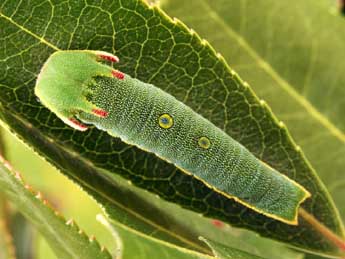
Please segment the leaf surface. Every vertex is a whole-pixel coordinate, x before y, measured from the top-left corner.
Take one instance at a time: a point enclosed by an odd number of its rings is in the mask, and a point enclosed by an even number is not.
[[[38,243],[38,232],[36,228],[32,225],[30,221],[23,216],[20,211],[17,210],[11,213],[11,221],[10,230],[12,235],[17,259],[33,258],[37,258],[38,253],[36,248]]]
[[[345,218],[345,208],[343,200],[345,187],[344,175],[345,161],[343,157],[345,150],[345,122],[344,118],[345,104],[344,100],[345,90],[344,86],[345,82],[344,68],[345,48],[343,43],[345,39],[345,31],[343,18],[334,13],[335,4],[327,0],[319,1],[270,1],[262,0],[256,1],[255,6],[248,1],[229,1],[219,0],[213,1],[203,0],[196,3],[191,1],[187,4],[182,1],[163,1],[163,8],[170,14],[180,18],[206,38],[225,58],[238,73],[250,83],[255,92],[269,104],[275,114],[284,121],[298,144],[303,150],[332,195],[344,221]],[[189,14],[192,10],[195,14],[192,18]]]
[[[213,251],[206,249],[210,246],[205,246],[205,242],[200,240],[199,236],[207,236],[209,240],[221,244],[228,249],[235,249],[240,248],[241,251],[266,258],[295,259],[303,259],[303,254],[288,248],[282,244],[269,239],[259,237],[253,232],[241,229],[231,227],[221,222],[201,217],[193,212],[186,210],[175,204],[167,202],[152,194],[150,194],[141,189],[127,183],[122,179],[109,174],[116,183],[127,191],[121,194],[123,201],[129,208],[132,203],[141,203],[142,205],[139,211],[142,216],[146,217],[146,221],[142,219],[134,217],[132,213],[128,211],[115,208],[111,204],[98,199],[100,203],[104,204],[104,208],[114,225],[114,220],[135,230],[138,230],[145,234],[155,238],[170,242],[175,240],[171,237],[179,238],[179,242],[175,244],[190,248],[210,255]],[[152,228],[145,227],[149,220],[155,220]],[[156,215],[160,219],[155,219],[152,215]],[[188,238],[187,233],[194,236]],[[168,239],[167,239],[168,235],[172,236]]]
[[[229,249],[221,244],[218,243],[213,241],[207,240],[203,238],[200,238],[211,247],[213,251],[216,256],[216,258],[223,259],[243,259],[247,258],[256,259],[262,259],[262,257],[254,256],[251,255],[238,250],[233,249]]]
[[[9,229],[9,221],[7,213],[7,208],[6,204],[7,202],[4,196],[0,194],[0,259],[15,259],[15,248],[13,242],[13,238]]]
[[[143,234],[115,221],[108,222],[102,215],[99,220],[108,227],[112,233],[117,244],[116,258],[136,258],[148,259],[153,258],[167,259],[172,258],[187,259],[191,258],[210,259],[225,259],[236,258],[230,255],[238,255],[237,259],[263,259],[262,257],[258,257],[249,253],[244,252],[240,250],[219,245],[219,244],[212,242],[217,248],[213,250],[214,255],[209,255],[201,254],[197,252],[180,247],[171,244],[147,235],[143,235]],[[215,252],[221,250],[221,253]]]
[[[109,253],[106,249],[103,250],[95,239],[90,239],[77,227],[73,221],[66,222],[59,214],[50,207],[46,200],[43,200],[41,194],[33,191],[29,185],[25,185],[20,177],[19,173],[14,171],[8,163],[0,155],[0,188],[2,193],[6,195],[11,202],[30,220],[45,237],[56,254],[58,258],[64,259],[71,258],[75,259],[80,258],[101,259],[105,258],[110,259],[111,257]]]
[[[337,256],[341,253],[334,244],[307,222],[302,219],[297,227],[284,224],[256,213],[214,192],[195,179],[179,171],[173,166],[150,154],[129,146],[103,132],[93,129],[86,134],[71,130],[38,102],[33,93],[36,77],[44,61],[57,49],[94,49],[112,52],[119,56],[121,61],[117,68],[145,82],[151,83],[167,91],[218,126],[244,145],[258,157],[305,186],[314,195],[304,205],[305,209],[336,234],[343,237],[342,227],[337,217],[328,217],[336,214],[331,200],[302,153],[292,141],[285,127],[274,118],[268,107],[257,99],[250,89],[204,41],[178,21],[172,21],[157,8],[150,8],[141,1],[96,1],[78,2],[66,1],[59,4],[37,1],[5,1],[0,8],[0,25],[5,29],[1,31],[0,54],[0,116],[19,136],[105,205],[128,212],[141,222],[137,224],[146,231],[161,230],[161,238],[180,244],[188,244],[206,252],[202,246],[195,241],[196,237],[184,228],[167,231],[168,224],[162,222],[159,216],[170,213],[163,211],[147,218],[141,216],[143,210],[134,205],[140,198],[131,195],[132,203],[125,203],[122,194],[126,189],[116,187],[116,183],[109,177],[104,177],[104,170],[118,174],[130,180],[136,185],[158,194],[162,197],[210,217],[221,219],[235,226],[248,228],[268,237],[285,242],[293,246],[316,252]]]

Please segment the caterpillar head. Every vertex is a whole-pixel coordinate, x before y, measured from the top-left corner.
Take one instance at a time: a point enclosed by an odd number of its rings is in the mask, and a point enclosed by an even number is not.
[[[62,120],[70,126],[78,130],[84,131],[88,128],[75,118],[76,114],[81,111],[101,117],[105,117],[108,115],[107,111],[101,109],[96,106],[87,99],[88,95],[92,94],[92,90],[90,90],[90,86],[94,81],[94,77],[99,76],[114,77],[121,81],[124,77],[124,74],[116,70],[111,67],[100,62],[104,60],[112,62],[116,62],[120,61],[117,57],[109,53],[101,51],[81,50],[74,50],[70,51],[58,51],[52,54],[45,63],[40,72],[37,78],[35,89],[35,93],[42,103],[52,111]]]

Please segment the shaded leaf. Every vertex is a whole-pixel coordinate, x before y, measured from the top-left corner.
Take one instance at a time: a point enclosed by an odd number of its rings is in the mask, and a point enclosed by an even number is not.
[[[108,222],[105,218],[101,216],[100,219],[101,222],[106,225],[115,236],[120,235],[122,244],[120,248],[121,250],[116,258],[120,258],[121,255],[124,259],[129,258],[143,258],[141,259],[150,258],[157,258],[164,259],[177,258],[181,259],[188,258],[212,259],[221,258],[227,259],[228,258],[234,258],[232,257],[219,257],[218,254],[210,255],[201,254],[197,252],[173,245],[172,244],[141,233],[134,230],[122,224],[120,224],[116,221],[112,221]],[[222,246],[223,251],[234,254],[241,255],[243,259],[259,259],[259,257],[254,256],[248,253],[243,252],[239,250]],[[115,243],[119,244],[119,240]]]
[[[122,196],[116,196],[117,190],[114,182],[104,178],[99,168],[120,174],[137,185],[157,193],[162,197],[209,216],[220,219],[240,227],[245,227],[300,248],[333,255],[340,253],[337,247],[308,223],[301,219],[298,227],[289,226],[265,217],[221,196],[194,179],[154,156],[129,146],[93,128],[86,134],[72,131],[38,103],[33,93],[35,78],[47,57],[57,49],[97,49],[116,53],[122,61],[117,68],[143,81],[152,83],[172,94],[211,121],[243,144],[260,158],[306,187],[314,196],[304,204],[305,208],[336,234],[343,236],[341,224],[337,218],[327,216],[335,214],[333,204],[299,149],[292,141],[285,127],[273,118],[268,107],[259,101],[250,90],[213,50],[210,46],[178,21],[172,21],[155,8],[149,8],[140,1],[125,1],[112,1],[64,2],[60,5],[38,1],[24,2],[14,1],[4,3],[0,8],[0,24],[6,29],[0,33],[5,39],[0,44],[0,81],[1,118],[29,144],[95,196],[103,197],[102,203],[134,212],[139,206],[123,205]],[[184,231],[168,233],[168,237],[174,242],[183,242],[191,237],[194,243],[195,238]],[[158,225],[151,222],[161,222],[156,215],[145,221],[145,227]],[[163,228],[165,236],[167,231]]]
[[[35,231],[34,227],[22,214],[17,211],[12,213],[11,218],[11,222],[10,229],[13,236],[13,240],[16,252],[17,259],[33,259],[37,258],[37,231]]]
[[[262,257],[254,256],[239,250],[235,249],[230,249],[219,243],[205,239],[204,237],[199,238],[209,245],[212,249],[214,254],[215,254],[216,258],[223,259],[247,259],[245,258],[252,259],[262,259]]]
[[[152,194],[150,194],[141,189],[127,183],[119,177],[112,176],[115,182],[123,188],[126,187],[127,191],[122,193],[123,202],[130,204],[136,201],[141,205],[140,214],[148,219],[155,215],[159,216],[159,226],[152,230],[152,228],[145,228],[145,221],[135,220],[130,213],[118,209],[114,209],[112,205],[100,200],[105,205],[105,209],[110,219],[115,220],[122,224],[134,229],[139,230],[153,237],[170,241],[173,239],[165,239],[162,233],[165,228],[168,233],[174,234],[185,233],[189,229],[194,238],[185,241],[184,246],[192,249],[196,249],[204,253],[212,253],[204,248],[204,242],[199,243],[193,239],[202,236],[206,236],[211,240],[220,243],[229,248],[241,248],[241,250],[266,258],[293,259],[303,259],[303,254],[290,249],[282,244],[269,239],[265,239],[250,231],[231,227],[222,222],[212,220],[198,216],[193,212],[186,210],[175,204],[167,202]],[[168,214],[162,212],[170,212]],[[186,237],[185,235],[180,237]]]
[[[9,229],[9,225],[7,211],[6,200],[0,192],[0,259],[14,259],[16,258],[15,254],[16,254],[12,236],[10,231]]]
[[[21,179],[19,173],[14,171],[6,161],[0,156],[0,191],[5,194],[16,206],[37,228],[45,237],[56,254],[58,258],[90,258],[94,259],[101,258],[111,258],[111,257],[107,250],[100,247],[97,241],[88,237],[80,231],[73,221],[66,222],[59,214],[50,207],[46,200],[43,200],[41,194],[33,191],[30,186],[24,184]]]
[[[13,238],[9,228],[10,228],[10,224],[9,219],[10,215],[9,209],[8,202],[4,196],[0,192],[0,259],[14,259],[16,254],[15,247],[13,243]],[[5,146],[3,136],[2,128],[0,128],[0,154],[3,154],[5,150]]]

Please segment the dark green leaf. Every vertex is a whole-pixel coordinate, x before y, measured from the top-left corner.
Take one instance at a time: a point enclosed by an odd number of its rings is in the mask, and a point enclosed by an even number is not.
[[[291,139],[285,127],[272,117],[270,110],[255,97],[247,85],[242,82],[215,53],[211,47],[181,23],[171,20],[155,8],[151,9],[140,1],[98,1],[78,2],[66,1],[59,4],[37,1],[6,1],[0,8],[0,25],[5,29],[1,31],[0,54],[0,82],[1,118],[29,144],[109,207],[123,210],[145,223],[144,227],[154,229],[161,224],[160,215],[170,212],[162,212],[146,219],[142,217],[134,196],[131,204],[125,203],[122,196],[123,190],[108,178],[103,177],[100,168],[119,174],[136,184],[158,194],[162,197],[210,217],[218,218],[239,227],[245,227],[256,231],[263,235],[283,241],[300,248],[331,255],[339,255],[338,248],[310,224],[301,219],[297,228],[269,219],[215,193],[201,183],[154,156],[127,145],[94,128],[86,134],[75,132],[68,128],[52,114],[38,103],[33,93],[36,76],[47,57],[57,49],[94,49],[115,52],[122,61],[117,67],[124,72],[143,81],[152,83],[172,94],[211,121],[243,144],[260,158],[306,187],[314,196],[304,204],[304,208],[311,213],[336,234],[343,236],[341,224],[338,218],[327,216],[335,214],[334,208],[326,192],[303,155]],[[167,224],[162,224],[162,238],[177,243],[197,244],[194,236],[182,229],[167,230]],[[198,249],[205,251],[202,246],[197,245]]]
[[[173,15],[179,17],[205,37],[217,48],[231,64],[235,70],[249,82],[257,94],[266,100],[273,110],[286,124],[294,137],[312,163],[317,172],[330,191],[344,220],[345,216],[345,208],[343,200],[345,187],[344,176],[345,161],[342,155],[345,151],[345,122],[343,114],[345,109],[344,97],[345,93],[344,83],[345,79],[344,69],[345,47],[343,43],[345,39],[344,20],[333,13],[334,2],[331,7],[331,1],[287,1],[259,0],[253,5],[248,2],[229,0],[219,0],[213,1],[203,0],[198,2],[190,1],[187,6],[184,1],[164,1],[166,10]],[[189,15],[192,10],[199,19],[195,19]]]
[[[197,4],[186,5],[183,1],[163,2],[168,12],[182,18],[187,23],[207,38],[224,56],[232,65],[253,87],[256,92],[269,103],[273,110],[287,125],[298,143],[303,149],[333,197],[343,220],[345,219],[345,208],[343,198],[345,193],[343,171],[345,167],[345,161],[341,154],[345,152],[345,121],[342,114],[345,108],[343,100],[345,76],[343,72],[345,52],[344,41],[344,21],[333,12],[333,8],[328,1],[296,1],[292,4],[285,1],[257,1],[254,8],[249,2],[242,5],[237,1],[201,1]],[[192,9],[200,19],[191,19],[189,14]],[[284,16],[279,11],[271,13],[271,9],[284,10]],[[336,215],[328,214],[332,217],[339,217]]]

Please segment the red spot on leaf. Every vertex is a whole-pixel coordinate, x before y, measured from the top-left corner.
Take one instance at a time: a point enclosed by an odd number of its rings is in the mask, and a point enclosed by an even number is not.
[[[212,220],[212,224],[217,227],[219,228],[223,228],[225,224],[222,222],[218,220]]]

